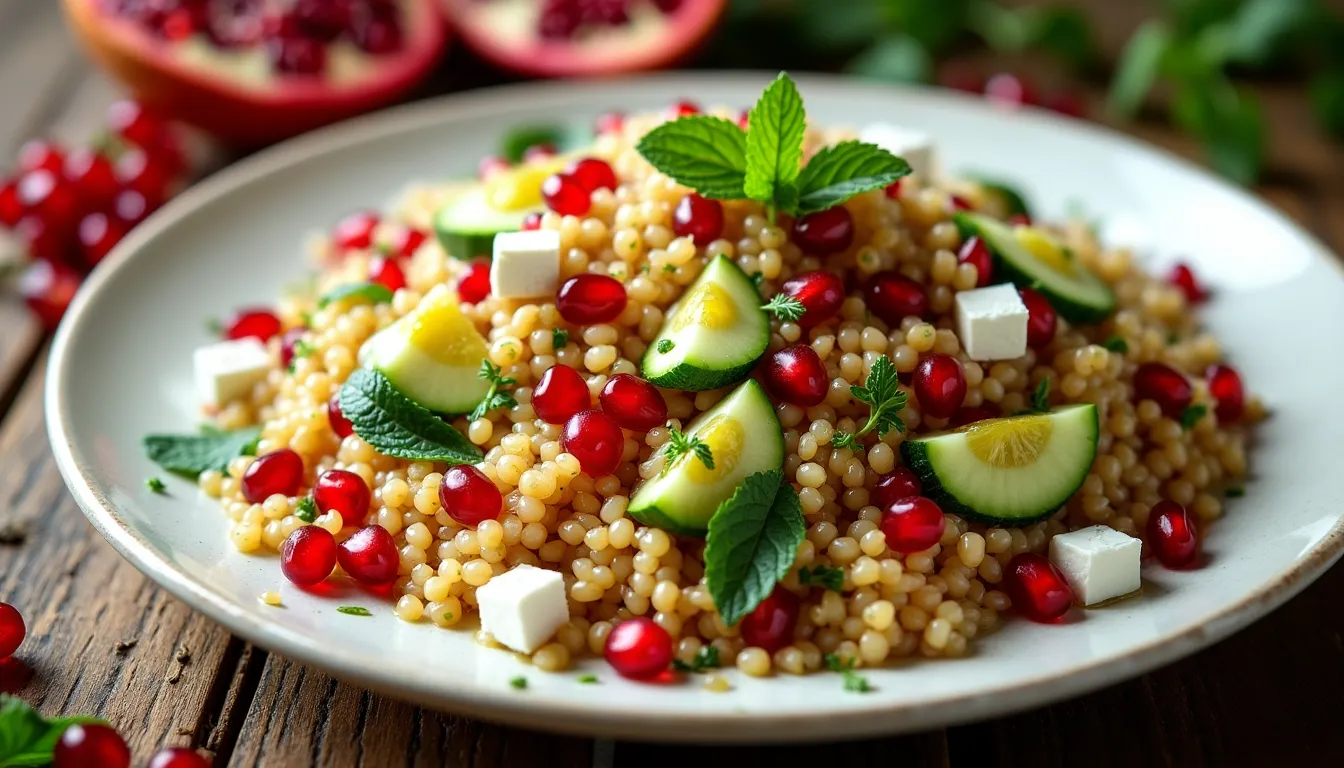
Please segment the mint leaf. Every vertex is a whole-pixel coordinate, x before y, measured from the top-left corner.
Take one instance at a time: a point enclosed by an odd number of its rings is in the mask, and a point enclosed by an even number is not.
[[[746,133],[733,122],[696,114],[665,123],[648,132],[638,143],[637,150],[656,169],[684,186],[690,187],[705,197],[715,199],[743,199],[747,197],[744,191],[746,167]]]
[[[384,375],[376,371],[359,368],[350,377],[339,392],[339,402],[344,415],[351,423],[357,435],[380,453],[396,458],[423,461],[442,461],[451,464],[470,464],[481,460],[482,454],[462,434],[434,414],[397,391]]]
[[[796,192],[793,184],[799,175],[806,121],[802,99],[794,83],[786,73],[781,73],[766,89],[751,111],[746,139],[746,159],[744,191],[748,197],[782,209],[792,208]]]
[[[304,522],[311,523],[315,521],[318,515],[316,503],[313,497],[308,496],[298,500],[295,516]]]
[[[861,193],[885,187],[910,173],[910,169],[906,161],[877,146],[856,141],[847,141],[823,149],[813,156],[798,178],[799,197],[796,208],[792,213],[803,215],[831,208]]]
[[[77,716],[47,719],[19,698],[0,693],[0,768],[24,766],[43,766],[51,763],[55,746],[63,732],[72,724],[107,724],[103,719],[85,716]]]
[[[368,616],[372,616],[372,613],[367,609],[361,606],[341,606],[336,609],[338,613],[349,615],[366,617]]]
[[[818,566],[814,568],[802,568],[799,572],[799,582],[805,586],[816,586],[838,592],[842,590],[844,581],[844,569]]]
[[[1172,44],[1172,34],[1166,23],[1158,19],[1150,19],[1142,24],[1134,33],[1124,47],[1108,94],[1107,109],[1112,116],[1131,117],[1139,108],[1156,81],[1161,63]]]
[[[706,582],[721,616],[727,625],[735,624],[767,597],[791,567],[805,532],[805,524],[796,492],[791,485],[781,485],[782,470],[776,469],[748,476],[729,499],[720,504],[709,523],[704,554]]]
[[[143,444],[147,457],[165,470],[192,479],[209,470],[225,471],[230,460],[253,450],[260,436],[260,427],[251,427],[231,432],[223,432],[212,428],[201,435],[151,435],[144,438]]]
[[[367,282],[342,285],[329,291],[318,300],[317,305],[319,309],[324,308],[334,302],[352,298],[373,304],[388,303],[392,301],[394,295],[392,291],[380,284]]]

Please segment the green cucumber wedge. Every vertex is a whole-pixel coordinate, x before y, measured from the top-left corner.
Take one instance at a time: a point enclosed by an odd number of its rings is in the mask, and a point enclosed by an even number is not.
[[[989,177],[971,175],[967,177],[977,182],[986,194],[997,198],[1006,216],[1016,215],[1033,216],[1032,209],[1024,194],[1014,186],[1002,180]]]
[[[1095,456],[1099,431],[1096,409],[1092,403],[1060,407],[1048,413],[983,420],[958,430],[909,439],[901,445],[906,465],[921,478],[924,494],[939,503],[944,512],[983,523],[1005,527],[1021,527],[1052,516],[1080,488],[1089,473]]]
[[[759,383],[749,378],[712,408],[700,415],[687,426],[686,435],[700,438],[710,447],[714,469],[707,468],[693,452],[685,455],[659,475],[643,482],[632,496],[628,512],[635,520],[682,536],[704,537],[710,519],[723,501],[730,497],[747,476],[782,467],[784,459],[783,431],[769,398]]]
[[[659,335],[648,348],[640,364],[645,378],[660,387],[690,391],[716,389],[744,379],[765,351],[769,341],[769,322],[754,284],[730,258],[720,255],[712,259],[698,278],[669,310]]]
[[[435,235],[449,256],[462,260],[492,256],[494,238],[498,233],[520,231],[524,217],[531,213],[544,211],[541,207],[516,210],[500,210],[490,204],[487,187],[477,183],[450,200],[437,213],[434,220]]]

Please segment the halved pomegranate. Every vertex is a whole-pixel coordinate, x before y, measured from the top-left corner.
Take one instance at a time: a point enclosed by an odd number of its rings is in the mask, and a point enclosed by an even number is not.
[[[62,0],[75,32],[97,60],[124,82],[153,111],[194,124],[230,143],[252,146],[271,142],[390,103],[408,91],[433,69],[446,45],[446,28],[438,0]]]
[[[447,7],[464,42],[481,56],[504,69],[528,75],[547,77],[591,76],[659,68],[674,63],[692,52],[713,28],[727,5],[726,0],[446,0]]]

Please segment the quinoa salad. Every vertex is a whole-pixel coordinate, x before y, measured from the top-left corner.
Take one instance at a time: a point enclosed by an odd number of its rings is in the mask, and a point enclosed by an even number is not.
[[[207,427],[201,434],[147,436],[148,456],[219,502],[238,552],[275,558],[277,592],[345,579],[384,595],[399,620],[474,633],[479,644],[515,652],[539,670],[558,673],[594,656],[628,679],[683,679],[720,692],[733,687],[718,667],[756,676],[836,671],[849,691],[871,689],[861,671],[911,657],[962,657],[1004,620],[1086,621],[1087,609],[1119,600],[1142,600],[1141,568],[1199,568],[1201,539],[1246,478],[1248,427],[1265,415],[1196,313],[1207,293],[1187,266],[1159,276],[1145,273],[1128,250],[1102,245],[1085,221],[1042,221],[1011,185],[944,174],[934,138],[899,126],[829,127],[809,122],[793,81],[781,74],[751,110],[707,109],[682,101],[656,114],[606,114],[585,138],[564,127],[520,126],[473,179],[414,185],[388,210],[351,213],[309,245],[316,278],[267,306],[240,309],[193,359]]]

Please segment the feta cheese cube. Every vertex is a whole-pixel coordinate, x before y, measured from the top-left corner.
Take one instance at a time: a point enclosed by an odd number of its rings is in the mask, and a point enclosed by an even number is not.
[[[499,298],[531,298],[554,294],[559,286],[560,262],[560,236],[558,231],[549,230],[497,233],[493,242],[493,258],[490,274],[492,294]]]
[[[884,123],[873,123],[862,129],[858,138],[864,142],[874,144],[906,160],[913,172],[925,179],[931,179],[936,171],[935,147],[931,137],[922,132]]]
[[[1140,567],[1141,541],[1102,524],[1053,537],[1050,546],[1050,559],[1064,574],[1074,594],[1075,600],[1085,606],[1093,605],[1132,593],[1140,588]]]
[[[492,635],[497,641],[513,650],[524,653],[531,653],[546,643],[569,618],[568,606],[562,575],[557,572],[522,564],[492,579],[476,591],[482,629]]]
[[[1028,311],[1013,284],[1001,284],[957,293],[956,298],[956,316],[958,337],[968,356],[975,360],[1001,360],[1018,358],[1026,353]]]
[[[243,339],[220,342],[195,350],[193,358],[197,393],[203,405],[218,406],[247,395],[255,384],[264,379],[273,364],[272,357],[265,344],[255,337],[248,337]]]

